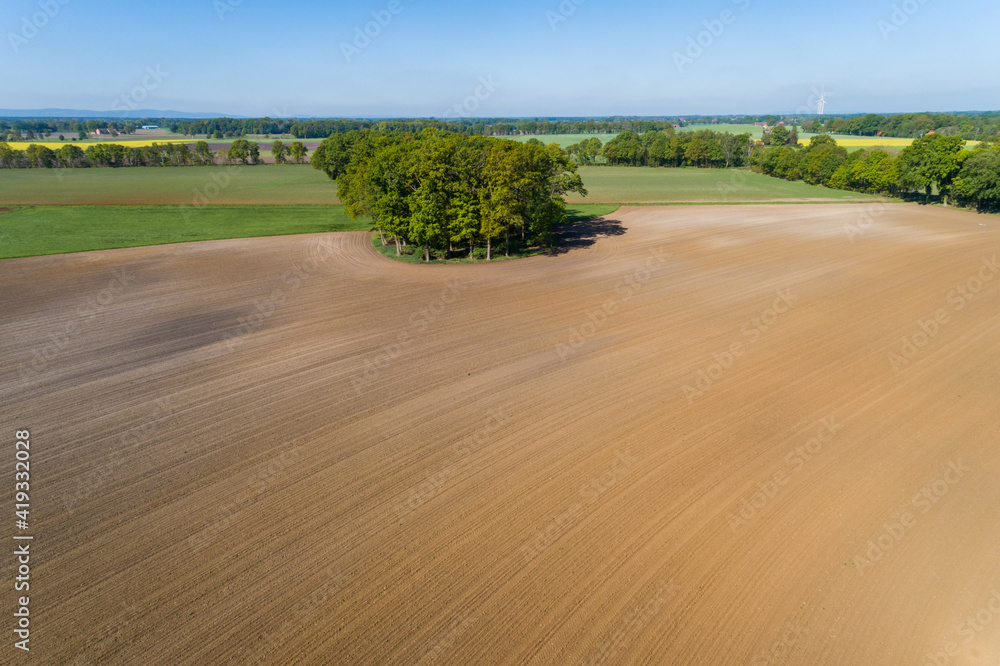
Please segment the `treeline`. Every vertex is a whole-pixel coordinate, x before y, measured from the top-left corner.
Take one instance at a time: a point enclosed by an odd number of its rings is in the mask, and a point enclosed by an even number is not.
[[[107,119],[33,119],[0,121],[0,136],[12,142],[60,133],[88,133],[101,128],[130,135],[143,125],[156,125],[175,133],[221,139],[254,135],[291,135],[296,138],[325,138],[334,133],[345,133],[356,130],[373,129],[384,132],[419,132],[427,128],[474,136],[505,136],[529,134],[608,134],[628,130],[640,133],[673,128],[681,119],[608,118],[604,119],[570,119],[566,120],[483,118],[421,119],[290,119],[261,118],[241,119],[224,117],[211,119],[189,119],[147,118],[135,120]]]
[[[830,133],[863,136],[880,136],[903,138],[914,138],[924,136],[930,131],[948,136],[959,136],[966,140],[981,140],[1000,135],[1000,113],[958,114],[905,113],[885,116],[877,114],[849,117],[832,117],[825,120],[819,119],[808,120],[802,123],[804,131],[818,133]]]
[[[80,133],[80,138],[86,138],[86,134],[100,128],[119,133],[130,134],[143,125],[157,125],[174,133],[220,139],[256,135],[290,135],[296,138],[325,138],[331,134],[370,129],[386,132],[418,132],[428,128],[472,136],[508,136],[529,134],[616,133],[627,130],[641,133],[674,128],[675,120],[625,119],[579,120],[498,119],[396,119],[386,120],[364,119],[328,119],[316,120],[274,119],[265,117],[250,119],[221,118],[192,120],[165,119],[119,120],[71,120],[59,119],[6,122],[0,120],[0,136],[12,141],[51,135],[60,132]]]
[[[471,259],[482,246],[486,260],[492,259],[494,242],[503,242],[505,256],[532,247],[552,247],[552,226],[566,219],[563,195],[570,192],[587,193],[569,155],[554,145],[546,146],[534,139],[524,143],[511,140],[469,136],[441,130],[425,129],[419,133],[357,130],[328,138],[314,153],[312,164],[337,180],[338,194],[352,218],[363,215],[372,218],[384,245],[393,240],[398,256],[408,244],[421,248],[425,262],[436,256],[448,257],[466,247]]]
[[[934,191],[945,205],[950,201],[985,212],[1000,210],[1000,149],[986,142],[973,152],[964,150],[965,141],[961,137],[930,134],[916,140],[896,156],[877,148],[861,151],[849,152],[828,136],[815,136],[806,147],[780,146],[758,147],[751,156],[751,169],[766,175],[847,190],[901,197],[917,196],[930,203]]]
[[[88,138],[88,133],[98,129],[107,130],[109,135],[116,136],[120,134],[134,134],[137,128],[136,124],[130,121],[124,122],[89,120],[77,122],[20,121],[11,123],[0,122],[0,140],[16,142],[51,136],[53,133],[60,132],[76,133],[72,140]],[[65,136],[60,135],[60,139],[65,140]]]
[[[65,144],[54,150],[43,144],[31,144],[24,150],[12,149],[7,142],[0,142],[0,168],[60,168],[170,166],[195,166],[242,163],[248,165],[263,164],[258,143],[238,138],[228,148],[213,152],[207,142],[200,141],[192,145],[182,143],[153,143],[147,146],[134,147],[112,142],[91,144],[85,150],[74,144]],[[301,142],[293,142],[287,147],[280,140],[272,143],[271,152],[277,164],[289,162],[300,163],[307,157],[308,151]]]
[[[580,165],[601,164],[612,166],[696,167],[723,168],[745,166],[754,143],[749,134],[736,135],[705,130],[675,133],[673,127],[658,131],[650,131],[640,134],[625,130],[603,145],[598,137],[593,137],[567,147],[566,152]]]
[[[14,141],[62,132],[88,132],[106,128],[129,134],[142,125],[156,125],[184,135],[227,138],[251,135],[291,135],[296,138],[325,138],[331,134],[366,129],[402,132],[419,132],[426,128],[441,129],[471,136],[499,136],[545,134],[613,134],[626,131],[642,134],[652,131],[664,131],[679,126],[703,125],[707,128],[719,123],[745,124],[766,123],[773,127],[782,121],[787,125],[799,124],[806,132],[914,138],[932,131],[940,134],[960,136],[967,140],[981,140],[1000,135],[1000,112],[964,113],[918,113],[815,116],[807,114],[785,116],[772,114],[752,116],[634,118],[626,117],[578,118],[317,119],[237,118],[189,119],[156,118],[126,119],[112,117],[103,119],[59,118],[42,119],[32,118],[0,120],[0,136]]]
[[[623,131],[643,132],[674,128],[674,122],[667,120],[623,119],[619,120],[560,120],[556,121],[519,119],[467,119],[449,120],[423,119],[401,120],[314,120],[293,123],[288,131],[297,138],[316,138],[327,137],[332,134],[367,129],[373,129],[383,132],[405,132],[416,133],[426,129],[442,130],[469,136],[504,136],[550,134],[582,134],[616,133]]]

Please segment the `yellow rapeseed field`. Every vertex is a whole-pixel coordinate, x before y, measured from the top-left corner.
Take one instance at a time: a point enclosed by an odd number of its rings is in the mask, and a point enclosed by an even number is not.
[[[903,147],[909,146],[913,143],[913,139],[905,138],[873,137],[860,137],[856,139],[841,139],[837,141],[838,145],[848,148],[853,147],[865,147],[880,146]]]
[[[837,145],[848,149],[857,148],[882,147],[890,147],[903,148],[913,144],[913,139],[908,138],[874,137],[844,138],[835,139]],[[800,145],[810,145],[808,140],[800,141]],[[966,146],[976,143],[967,141]]]
[[[138,139],[134,140],[74,142],[68,141],[63,142],[37,141],[7,142],[10,148],[17,150],[26,150],[32,143],[37,144],[44,145],[53,150],[56,150],[63,145],[78,145],[84,150],[91,145],[98,143],[112,143],[124,145],[130,147],[141,147],[148,146],[154,143],[162,144],[167,143],[191,143],[191,140],[166,139],[153,140],[155,139]]]

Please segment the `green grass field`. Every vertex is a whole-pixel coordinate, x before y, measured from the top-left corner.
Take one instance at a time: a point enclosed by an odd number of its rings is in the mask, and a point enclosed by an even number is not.
[[[335,186],[325,174],[307,165],[259,165],[235,167],[155,167],[56,169],[0,169],[0,205],[97,204],[192,204],[198,195],[209,199],[212,204],[339,204]]]
[[[870,201],[876,198],[868,195],[810,185],[800,181],[787,181],[742,170],[730,170],[685,168],[681,169],[633,167],[580,167],[579,172],[589,193],[585,199],[573,194],[567,197],[567,202],[616,203],[665,203],[670,204],[693,203],[784,203],[808,201],[841,202]]]
[[[249,168],[203,167],[41,170],[0,170],[0,208],[13,209],[0,214],[0,258],[6,258],[188,241],[368,229],[367,221],[351,221],[337,200],[335,183],[307,165],[260,165]],[[589,192],[589,197],[569,196],[571,220],[608,214],[622,204],[850,202],[874,200],[871,196],[776,179],[742,170],[672,169],[613,167],[582,167],[579,171]]]
[[[207,201],[214,205],[286,205],[339,203],[336,186],[325,174],[306,165],[260,165],[245,167],[166,167],[0,170],[0,206],[71,204],[102,205],[192,204]],[[567,200],[574,203],[651,203],[758,202],[818,199],[829,201],[852,201],[869,199],[863,195],[781,180],[740,170],[603,167],[582,167],[579,171],[589,192],[589,197],[570,196]]]
[[[736,134],[741,134],[745,133],[750,134],[753,139],[761,139],[763,135],[763,126],[736,124],[701,124],[689,125],[682,127],[679,131],[686,132],[690,132],[708,129],[718,132]],[[803,132],[800,127],[799,133],[800,139],[806,142],[818,134]],[[857,139],[862,137],[847,135],[831,134],[830,137],[838,141],[842,139]]]
[[[18,207],[0,214],[0,259],[7,258],[218,239],[370,229],[369,220],[352,221],[341,206],[206,206],[186,211],[178,206],[147,205],[143,206],[42,206]]]
[[[678,129],[677,131],[684,132],[693,132],[707,129],[717,132],[737,134],[749,133],[753,139],[760,139],[763,135],[763,127],[750,125],[718,123],[720,124],[699,124],[687,125]]]
[[[0,210],[0,259],[62,253],[218,239],[362,230],[371,229],[370,219],[351,220],[341,205],[323,206],[206,206],[192,210],[170,205],[145,205],[141,206],[31,206]],[[585,204],[568,207],[567,214],[570,223],[612,213],[619,206],[604,204]]]
[[[534,138],[547,145],[553,143],[558,144],[561,148],[565,148],[570,145],[595,137],[600,139],[603,145],[618,135],[616,134],[542,134],[538,135],[525,135],[497,137],[500,138],[509,139],[524,142]]]

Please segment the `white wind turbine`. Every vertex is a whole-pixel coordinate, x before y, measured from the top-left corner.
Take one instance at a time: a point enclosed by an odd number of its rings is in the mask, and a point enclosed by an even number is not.
[[[818,115],[824,115],[825,107],[827,101],[825,95],[825,91],[822,91],[820,97],[817,103],[817,107]]]

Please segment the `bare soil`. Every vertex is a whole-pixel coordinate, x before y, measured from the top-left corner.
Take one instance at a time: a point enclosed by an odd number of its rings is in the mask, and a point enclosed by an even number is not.
[[[1000,283],[993,260],[1000,238],[995,218],[903,203],[875,209],[860,205],[634,207],[580,228],[559,254],[488,265],[409,266],[380,258],[362,233],[218,241],[0,261],[0,389],[8,500],[13,492],[13,435],[18,428],[31,430],[31,648],[38,663],[111,664],[626,664],[923,664],[936,653],[940,663],[996,666],[1000,657],[1000,598],[998,482],[1000,475]],[[0,594],[0,613],[13,618],[14,592]],[[2,577],[13,581],[14,558],[7,556]]]

